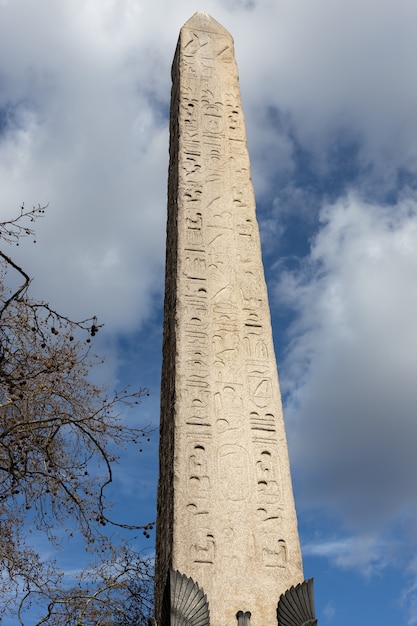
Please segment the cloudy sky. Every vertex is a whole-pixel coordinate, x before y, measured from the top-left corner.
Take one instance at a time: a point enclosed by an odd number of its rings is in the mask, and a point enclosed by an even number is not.
[[[150,386],[151,398],[141,406],[141,418],[157,422],[161,335],[170,80],[170,67],[180,27],[197,9],[207,11],[227,28],[234,37],[245,114],[290,449],[306,576],[315,576],[317,613],[321,626],[417,625],[417,170],[417,2],[408,0],[207,0],[201,4],[188,0],[0,0],[0,220],[12,218],[23,201],[28,206],[50,203],[46,216],[37,226],[37,245],[28,241],[13,252],[34,278],[33,293],[74,318],[95,314],[107,325],[99,335],[99,346],[109,357],[103,379]],[[156,448],[153,442],[142,459],[124,459],[117,480],[122,516],[136,501],[138,522],[154,519]]]

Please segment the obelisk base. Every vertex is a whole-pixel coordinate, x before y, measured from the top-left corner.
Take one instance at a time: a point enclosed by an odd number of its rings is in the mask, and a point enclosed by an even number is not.
[[[171,569],[168,575],[164,593],[160,626],[210,626],[210,620],[209,603],[203,589],[189,577]],[[317,626],[317,620],[315,616],[313,585],[313,578],[292,587],[280,597],[277,609],[277,626]],[[239,610],[236,615],[237,626],[251,626],[251,612]]]

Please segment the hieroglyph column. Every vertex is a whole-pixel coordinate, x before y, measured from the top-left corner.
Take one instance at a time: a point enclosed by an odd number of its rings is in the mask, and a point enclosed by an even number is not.
[[[237,624],[237,611],[251,612],[251,626],[276,625],[276,608],[279,595],[303,580],[302,564],[275,357],[246,138],[232,36],[206,13],[196,13],[181,30],[172,70],[171,125],[161,417],[157,536],[156,615],[158,619],[162,592],[170,567],[194,579],[208,596],[211,626],[231,626]]]

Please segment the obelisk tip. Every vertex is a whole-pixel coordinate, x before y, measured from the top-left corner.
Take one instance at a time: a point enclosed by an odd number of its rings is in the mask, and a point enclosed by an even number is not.
[[[183,28],[192,29],[221,34],[227,33],[230,37],[230,33],[218,22],[206,12],[198,11],[183,25]]]

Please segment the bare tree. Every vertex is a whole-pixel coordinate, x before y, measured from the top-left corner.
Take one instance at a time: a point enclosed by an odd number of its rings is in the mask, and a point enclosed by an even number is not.
[[[30,277],[7,253],[0,251],[0,612],[15,611],[20,623],[24,624],[25,609],[34,602],[46,608],[39,624],[115,624],[115,612],[129,596],[128,584],[140,577],[149,578],[149,563],[114,541],[115,534],[106,532],[109,524],[134,530],[142,527],[119,524],[109,519],[104,490],[111,483],[116,455],[125,445],[149,439],[149,428],[132,428],[125,425],[120,414],[121,406],[138,405],[147,391],[123,389],[111,394],[91,382],[89,371],[103,361],[92,352],[92,340],[100,328],[95,317],[76,322],[59,313],[46,303],[34,300],[29,293]],[[53,545],[59,543],[63,529],[68,536],[78,533],[97,563],[80,574],[78,584],[68,589],[63,573],[55,562],[42,560],[30,540],[30,528],[44,534]],[[0,243],[18,245],[23,236],[34,236],[33,222],[45,212],[45,206],[26,210],[24,205],[14,219],[0,223]],[[148,536],[148,525],[141,528]]]
[[[47,589],[37,589],[36,594],[47,606],[44,616],[38,622],[38,626],[45,624],[53,626],[147,626],[152,613],[153,597],[153,570],[151,561],[131,551],[124,546],[116,553],[111,561],[102,561],[83,571],[76,585],[63,590],[60,594],[52,593]]]

